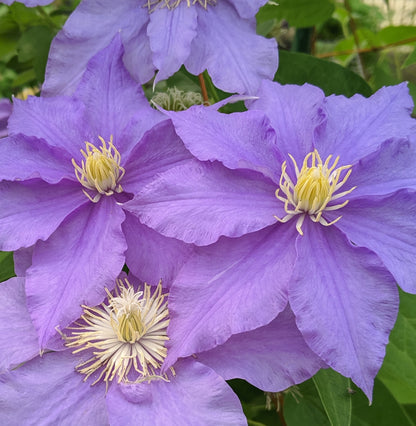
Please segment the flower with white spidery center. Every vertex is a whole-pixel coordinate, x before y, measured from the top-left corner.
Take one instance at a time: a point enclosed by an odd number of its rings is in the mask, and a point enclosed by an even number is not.
[[[163,343],[168,339],[166,331],[169,321],[169,314],[167,306],[166,295],[162,293],[162,287],[161,282],[152,293],[151,286],[144,284],[143,291],[135,291],[126,278],[124,284],[122,280],[118,280],[115,296],[108,292],[108,302],[96,307],[83,306],[84,312],[80,321],[76,322],[74,326],[68,328],[72,333],[68,336],[64,336],[67,346],[75,349],[73,354],[94,348],[93,356],[77,366],[77,371],[85,375],[85,381],[92,373],[102,370],[93,385],[102,379],[107,385],[117,376],[117,382],[130,382],[128,376],[132,369],[137,373],[133,383],[162,379],[167,380],[167,375],[161,375],[159,370],[168,352]]]
[[[339,199],[352,192],[357,187],[354,187],[340,193],[335,194],[347,181],[351,173],[351,165],[344,166],[336,168],[339,160],[337,156],[330,167],[330,161],[333,155],[328,156],[324,163],[316,149],[305,156],[301,170],[300,171],[294,158],[289,154],[294,165],[297,182],[294,184],[286,171],[287,167],[286,160],[282,165],[282,171],[278,188],[275,194],[277,198],[285,203],[285,210],[287,215],[282,218],[275,216],[278,221],[283,223],[288,221],[297,215],[300,215],[296,224],[296,228],[301,236],[303,235],[302,226],[306,213],[314,222],[318,222],[325,226],[331,226],[343,217],[341,216],[328,223],[322,216],[324,211],[331,211],[340,209],[348,203],[348,199],[339,204],[327,206],[330,202]],[[341,175],[344,170],[348,170],[345,174],[341,180]],[[285,196],[278,195],[281,190]],[[311,164],[307,165],[310,158]]]

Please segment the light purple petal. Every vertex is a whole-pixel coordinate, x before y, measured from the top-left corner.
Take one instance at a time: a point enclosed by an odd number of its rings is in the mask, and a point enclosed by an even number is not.
[[[26,298],[24,289],[25,279],[14,277],[5,282],[0,283],[0,303],[1,307],[0,312],[0,372],[15,367],[21,363],[35,357],[39,352],[39,348],[36,330],[33,327],[26,305]]]
[[[31,266],[32,262],[33,246],[29,247],[20,249],[13,253],[14,268],[16,276],[21,277],[25,277],[27,269]]]
[[[300,166],[306,154],[312,151],[315,138],[315,132],[325,121],[325,115],[322,110],[322,106],[325,96],[323,92],[320,88],[307,84],[302,86],[290,85],[281,85],[275,82],[267,81],[263,81],[257,94],[259,98],[249,105],[250,110],[257,109],[265,112],[277,134],[277,142],[279,149],[286,157],[290,161],[287,155],[291,154]]]
[[[150,20],[147,27],[147,31],[153,56],[153,63],[159,71],[156,76],[154,84],[169,77],[177,71],[189,56],[191,49],[191,44],[196,35],[197,25],[197,7],[188,7],[185,1],[173,10],[166,8],[157,8],[154,12],[150,13]]]
[[[358,163],[353,166],[351,175],[347,182],[348,187],[356,187],[347,198],[351,200],[358,197],[380,195],[387,195],[403,188],[416,189],[416,141],[413,143],[406,139],[392,139],[383,143],[378,150],[361,159]]]
[[[52,185],[37,179],[24,182],[0,182],[0,250],[11,251],[24,247],[28,247],[34,244],[39,239],[46,240],[69,214],[88,200],[79,188],[79,184],[65,180],[56,185]]]
[[[11,115],[12,111],[12,104],[9,99],[0,99],[0,138],[7,136],[8,132],[7,127],[9,116]]]
[[[252,111],[230,114],[223,114],[215,110],[201,106],[195,106],[183,112],[166,112],[172,120],[176,131],[192,154],[202,161],[220,161],[229,169],[245,168],[260,172],[274,181],[278,184],[280,175],[281,165],[284,160],[276,145],[276,134],[263,112],[257,111]]]
[[[199,361],[210,367],[225,379],[241,378],[261,389],[268,392],[279,392],[310,378],[321,368],[326,366],[315,353],[309,349],[295,323],[295,318],[289,307],[279,314],[276,319],[266,326],[258,328],[252,331],[233,335],[223,344],[207,352],[195,355]]]
[[[198,426],[231,426],[246,425],[247,423],[238,398],[222,378],[209,368],[191,359],[180,361],[175,367],[176,375],[167,382],[161,380],[134,385],[112,385],[106,397],[110,424],[116,426],[131,426],[139,424],[145,426],[187,425]]]
[[[267,0],[228,0],[228,2],[232,4],[238,12],[241,17],[244,18],[250,18],[254,16],[258,11],[260,7],[267,3]]]
[[[117,35],[107,47],[101,51],[90,60],[81,81],[73,97],[80,99],[86,107],[85,113],[91,136],[100,136],[107,140],[113,135],[114,144],[122,156],[127,155],[144,132],[163,118],[162,114],[150,106],[140,85],[133,80],[123,65],[122,57],[124,52],[120,35]],[[131,132],[131,124],[133,120],[142,123],[141,136],[136,132]]]
[[[353,246],[335,226],[325,227],[306,220],[304,226],[304,236],[297,239],[298,258],[289,287],[289,301],[296,317],[296,323],[310,348],[331,367],[346,377],[350,377],[364,392],[371,401],[374,379],[383,361],[390,332],[394,325],[397,316],[399,300],[397,288],[393,278],[374,253],[365,248]]]
[[[0,180],[25,180],[35,178],[40,178],[49,183],[56,183],[64,178],[72,180],[76,180],[73,166],[71,162],[71,158],[67,151],[59,148],[48,145],[44,140],[19,134],[3,139],[0,144]]]
[[[186,68],[193,74],[199,74],[206,68],[215,86],[227,92],[245,93],[255,95],[262,79],[273,79],[278,65],[278,54],[276,41],[256,35],[255,30],[255,17],[249,20],[241,19],[233,6],[223,1],[218,3],[213,7],[208,7],[206,11],[202,8],[198,8],[198,33],[192,43],[191,55],[185,63]]]
[[[112,290],[116,279],[124,264],[125,239],[120,226],[125,216],[121,208],[110,198],[105,197],[97,204],[89,203],[78,210],[64,221],[58,229],[45,243],[41,242],[34,248],[32,266],[27,272],[26,290],[28,298],[28,307],[33,321],[38,332],[41,346],[45,347],[47,342],[56,332],[57,325],[61,330],[82,315],[81,303],[92,307],[98,304],[106,297],[105,288]]]
[[[150,42],[147,33],[147,28],[150,17],[147,10],[140,5],[135,1],[130,3],[135,9],[131,16],[122,18],[125,24],[121,33],[125,50],[125,54],[123,59],[126,67],[129,72],[138,83],[143,84],[149,81],[154,75],[156,69],[152,59],[152,53],[150,47]]]
[[[56,353],[48,353],[41,357],[37,357],[15,370],[0,376],[0,423],[9,426],[34,425],[59,425],[66,426],[79,425],[104,426],[108,424],[105,402],[105,388],[103,384],[92,385],[83,381],[84,376],[74,371],[75,365],[80,361],[78,357],[73,356],[70,351]]]
[[[170,287],[171,283],[178,272],[193,251],[192,246],[174,238],[165,237],[142,224],[138,219],[129,213],[126,213],[126,219],[122,226],[128,247],[126,253],[126,262],[130,271],[144,282],[155,285],[162,279],[162,284],[166,287]]]
[[[188,243],[194,243],[198,245],[207,245],[216,241],[221,235],[236,237],[261,229],[276,222],[274,215],[281,213],[281,204],[274,195],[276,185],[257,173],[246,170],[237,170],[231,171],[218,163],[203,163],[194,161],[171,169],[159,176],[136,195],[135,199],[125,204],[126,208],[138,217],[141,222],[166,236],[180,239]]]
[[[378,197],[364,198],[353,200],[340,211],[344,217],[335,225],[344,232],[353,243],[370,249],[377,254],[402,288],[407,292],[416,293],[416,228],[415,224],[416,212],[416,193],[404,190],[387,197]],[[329,220],[333,220],[335,212],[328,216]]]
[[[145,134],[137,144],[124,165],[126,172],[121,183],[124,190],[133,194],[142,190],[145,185],[153,180],[156,175],[193,158],[180,139],[175,132],[171,121],[165,119],[163,122],[155,126]]]
[[[65,150],[73,157],[79,154],[81,148],[85,148],[86,133],[85,129],[88,127],[85,121],[86,112],[85,107],[80,101],[65,97],[48,98],[30,97],[25,101],[15,99],[13,113],[9,120],[9,135],[13,135],[21,133],[27,136],[33,136],[45,140],[48,145],[61,148]]]
[[[413,102],[408,91],[407,82],[400,85],[382,88],[369,98],[365,98],[358,93],[351,98],[332,95],[325,100],[325,108],[327,116],[326,126],[321,128],[316,138],[315,146],[323,158],[331,154],[340,157],[340,164],[353,164],[365,156],[379,149],[382,143],[392,138],[405,138],[416,131],[416,121],[411,118],[411,113],[413,109]]]
[[[287,303],[287,287],[296,257],[294,244],[296,231],[293,227],[277,225],[236,239],[221,238],[217,244],[195,250],[196,254],[190,258],[178,275],[170,291],[169,306],[171,320],[168,331],[170,339],[167,343],[168,353],[166,364],[171,365],[177,358],[210,349],[225,342],[231,335],[251,330],[269,323],[284,309]]]
[[[118,2],[111,0],[85,0],[78,6],[68,19],[63,28],[53,40],[49,54],[49,60],[46,70],[45,83],[43,84],[42,95],[53,96],[60,94],[72,94],[77,86],[86,68],[88,62],[94,55],[107,46],[116,34],[120,32],[124,42],[128,42],[132,36],[140,32],[149,19],[147,10],[135,0],[125,0]],[[149,75],[147,60],[143,57],[143,66],[147,65],[146,71]]]

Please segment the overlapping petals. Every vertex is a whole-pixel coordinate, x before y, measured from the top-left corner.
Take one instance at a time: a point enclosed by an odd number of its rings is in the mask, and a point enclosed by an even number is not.
[[[64,328],[80,316],[82,303],[94,305],[105,296],[105,287],[111,289],[126,260],[125,250],[133,250],[128,256],[132,263],[132,267],[139,277],[157,282],[161,279],[170,279],[181,263],[171,255],[168,262],[156,245],[172,246],[172,250],[181,246],[184,260],[189,252],[182,241],[164,241],[163,237],[145,228],[136,218],[123,227],[125,215],[122,204],[149,183],[159,174],[193,158],[169,125],[159,122],[167,120],[160,112],[150,107],[141,89],[125,69],[122,61],[123,49],[120,36],[116,36],[109,46],[90,61],[77,89],[72,97],[38,98],[32,97],[25,101],[17,101],[9,125],[9,135],[0,146],[0,193],[1,197],[0,232],[0,250],[16,250],[24,248],[32,251],[17,265],[21,274],[28,267],[26,287],[29,311],[38,332],[40,344],[44,348],[56,332],[56,327]],[[126,180],[101,196],[92,176],[92,186],[85,187],[86,178],[79,179],[81,173],[91,173],[80,167],[75,174],[74,163],[80,165],[87,160],[80,150],[88,151],[89,143],[106,150],[104,144],[114,143],[112,150],[114,172]],[[153,238],[154,242],[141,241],[143,247],[153,248],[140,259],[139,238]],[[159,271],[151,271],[152,266],[164,264]],[[127,241],[125,231],[130,232]],[[159,124],[154,131],[149,130]]]
[[[219,424],[224,425],[246,425],[246,420],[237,397],[225,382],[216,372],[192,359],[187,359],[175,364],[175,377],[169,382],[158,381],[150,383],[144,383],[136,385],[126,385],[112,386],[106,400],[109,418],[111,425],[132,425],[139,419],[142,426],[163,426],[172,423],[172,419],[177,424],[186,424],[214,426]]]
[[[260,232],[248,234],[238,239],[223,238],[216,244],[203,248],[199,248],[182,269],[176,278],[170,294],[170,309],[173,320],[170,326],[171,343],[182,350],[180,354],[173,348],[168,355],[167,362],[172,362],[178,357],[210,349],[226,341],[231,335],[254,329],[271,321],[286,307],[288,282],[296,256],[293,240],[295,231],[291,229],[276,229],[270,227]]]
[[[274,39],[266,39],[255,34],[255,15],[260,7],[265,4],[267,0],[245,1],[225,0],[205,8],[198,4],[189,4],[183,1],[172,9],[156,4],[149,7],[145,1],[128,0],[121,2],[88,0],[81,3],[73,13],[53,42],[51,47],[42,94],[47,96],[73,93],[81,77],[90,58],[107,45],[116,34],[120,32],[125,48],[124,63],[131,74],[140,84],[149,81],[157,70],[155,83],[172,75],[183,65],[193,74],[199,74],[207,69],[215,85],[224,91],[254,94],[259,86],[262,79],[272,79],[278,66],[277,46]]]
[[[184,320],[176,330],[172,324],[172,338],[180,340],[187,354],[198,348],[208,349],[241,331],[267,324],[284,308],[288,299],[294,312],[297,325],[311,350],[336,370],[353,379],[371,399],[374,378],[382,363],[388,338],[397,314],[398,298],[395,280],[407,291],[416,292],[413,280],[416,255],[416,236],[412,227],[415,215],[416,192],[415,120],[410,117],[412,102],[405,85],[382,89],[367,99],[358,94],[350,99],[340,96],[325,97],[321,89],[311,86],[283,86],[264,81],[256,100],[250,103],[248,112],[225,117],[213,108],[194,107],[182,113],[168,113],[185,145],[200,161],[200,168],[204,168],[204,183],[221,178],[221,185],[207,185],[202,198],[194,179],[176,177],[177,186],[163,174],[153,189],[149,186],[129,203],[145,212],[154,211],[150,201],[155,190],[159,207],[165,203],[170,206],[145,221],[149,226],[172,237],[209,246],[198,248],[184,265],[172,288],[172,316],[193,318],[195,328]],[[321,178],[339,182],[326,201],[304,200],[298,207],[294,192],[312,190],[314,175],[305,171],[319,163],[333,169]],[[252,202],[250,214],[243,214],[246,201],[255,200],[256,194],[275,203]],[[230,198],[242,210],[240,216],[227,209]],[[247,225],[256,214],[262,220],[256,229]],[[256,134],[236,130],[240,121],[242,129],[261,128]],[[216,229],[214,237],[231,236],[232,240],[221,238],[215,243],[212,229]],[[311,203],[323,203],[320,212]],[[296,182],[302,178],[302,187],[295,189]],[[226,123],[234,130],[225,131]],[[263,125],[258,121],[263,113]],[[174,191],[175,199],[168,197]]]

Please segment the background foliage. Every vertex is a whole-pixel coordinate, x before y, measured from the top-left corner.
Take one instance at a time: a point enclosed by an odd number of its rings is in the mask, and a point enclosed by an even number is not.
[[[283,83],[303,84],[307,82],[321,87],[327,95],[338,94],[349,96],[360,93],[367,97],[382,86],[396,84],[406,80],[411,94],[416,103],[416,0],[278,0],[279,5],[273,0],[260,10],[257,16],[258,33],[278,40],[280,51],[280,64],[274,80]],[[401,305],[397,323],[391,335],[384,364],[376,379],[373,403],[370,407],[367,399],[350,381],[331,370],[322,370],[312,379],[283,393],[267,395],[242,380],[234,380],[229,383],[240,397],[250,426],[271,425],[389,426],[393,425],[416,426],[416,296],[401,293]],[[46,7],[27,8],[16,2],[12,6],[0,5],[0,98],[38,93],[43,79],[50,43],[80,0],[58,0]],[[157,85],[156,90],[161,91],[173,86],[183,90],[200,91],[198,78],[189,74],[183,69],[168,80]],[[12,253],[0,253],[0,282],[14,275]],[[205,74],[209,97],[214,102],[229,95],[216,89]],[[152,97],[152,88],[150,84],[145,87],[146,95]],[[242,104],[233,104],[228,110],[242,109]]]

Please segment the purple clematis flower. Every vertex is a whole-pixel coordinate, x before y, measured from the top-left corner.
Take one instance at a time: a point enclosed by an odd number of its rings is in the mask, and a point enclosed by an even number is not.
[[[42,95],[69,94],[73,92],[85,69],[87,62],[94,54],[107,45],[119,31],[125,47],[124,63],[131,74],[140,84],[150,81],[157,69],[155,83],[173,75],[183,64],[190,73],[197,75],[207,69],[215,85],[219,88],[228,92],[247,93],[256,93],[262,79],[272,79],[278,66],[278,55],[276,41],[256,35],[256,25],[255,14],[268,0],[125,0],[117,2],[110,0],[84,0],[71,15],[62,30],[52,42]]]
[[[399,302],[396,281],[405,291],[416,293],[416,229],[414,222],[416,211],[416,121],[411,118],[412,102],[405,84],[382,89],[367,99],[358,94],[349,99],[342,96],[326,96],[318,87],[283,85],[265,81],[248,111],[228,115],[219,113],[215,107],[193,107],[181,113],[168,113],[185,145],[196,158],[160,175],[157,181],[144,188],[125,206],[144,223],[159,232],[200,246],[180,271],[171,290],[171,314],[179,319],[171,328],[171,344],[180,340],[184,355],[210,348],[227,340],[229,336],[269,324],[289,304],[295,315],[297,325],[310,348],[335,370],[353,379],[371,399],[374,378],[382,363],[389,334],[395,322]],[[176,355],[173,349],[168,356],[173,359]]]
[[[160,286],[150,286],[133,279],[119,279],[115,292],[109,293],[101,305],[94,307],[84,306],[81,318],[61,333],[62,339],[55,339],[50,350],[38,357],[37,335],[26,308],[24,278],[12,278],[0,286],[0,298],[3,308],[0,313],[0,418],[1,424],[18,425],[23,423],[50,424],[127,425],[134,424],[159,426],[172,424],[213,425],[245,425],[246,421],[238,398],[223,380],[239,374],[267,390],[276,391],[308,378],[321,367],[322,363],[305,344],[294,323],[293,315],[287,310],[268,326],[233,338],[223,346],[193,357],[180,360],[173,365],[162,365],[167,353],[165,344],[168,340],[167,326],[170,321],[166,291]],[[9,369],[26,362],[13,371]],[[22,405],[22,394],[26,399]]]
[[[7,123],[10,115],[12,111],[12,105],[9,99],[1,99],[0,102],[0,138],[7,136]]]
[[[26,287],[29,309],[43,348],[54,333],[56,326],[65,327],[80,315],[80,304],[96,305],[103,298],[105,285],[110,289],[126,261],[140,279],[158,282],[161,278],[170,280],[182,257],[186,258],[191,249],[181,241],[166,238],[143,225],[133,215],[123,210],[123,203],[158,173],[190,156],[162,114],[150,107],[139,86],[131,78],[122,65],[122,46],[118,36],[110,45],[91,60],[75,94],[71,97],[39,98],[31,97],[26,101],[15,100],[13,113],[9,120],[9,136],[0,143],[0,250],[9,251],[25,248],[24,265],[31,264],[27,272]],[[161,275],[156,277],[154,271]]]

